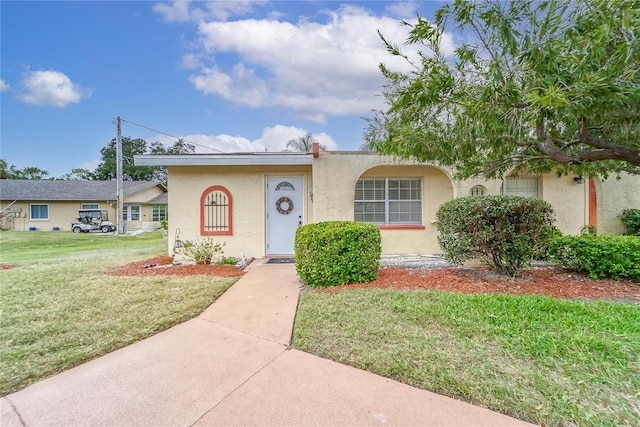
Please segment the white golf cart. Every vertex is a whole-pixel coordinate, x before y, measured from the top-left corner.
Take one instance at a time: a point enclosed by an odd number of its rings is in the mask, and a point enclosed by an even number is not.
[[[73,222],[71,225],[71,230],[75,233],[96,231],[100,231],[104,233],[112,232],[116,230],[115,225],[108,219],[108,211],[105,209],[82,209],[78,211],[79,214],[77,220],[79,222]]]

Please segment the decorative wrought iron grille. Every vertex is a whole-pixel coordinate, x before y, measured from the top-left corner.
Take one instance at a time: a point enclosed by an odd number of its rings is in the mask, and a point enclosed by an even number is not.
[[[203,228],[205,232],[216,233],[224,233],[230,231],[230,221],[229,208],[230,206],[228,196],[223,191],[215,190],[205,196],[203,207],[204,209]]]

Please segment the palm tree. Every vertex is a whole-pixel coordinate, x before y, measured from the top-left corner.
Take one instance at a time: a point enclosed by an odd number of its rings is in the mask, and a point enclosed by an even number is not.
[[[287,148],[297,152],[311,152],[313,143],[313,135],[308,131],[304,136],[292,139],[288,141],[286,146]],[[326,150],[326,149],[322,144],[319,149]]]

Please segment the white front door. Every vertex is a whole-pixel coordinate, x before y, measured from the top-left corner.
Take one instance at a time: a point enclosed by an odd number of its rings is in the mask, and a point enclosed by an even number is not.
[[[267,255],[293,255],[294,251],[294,242],[296,229],[303,224],[303,177],[277,177],[271,176],[266,179],[267,185],[267,246],[266,251]]]

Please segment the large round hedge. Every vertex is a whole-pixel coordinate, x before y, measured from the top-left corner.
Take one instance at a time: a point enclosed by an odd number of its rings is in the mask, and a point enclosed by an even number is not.
[[[377,226],[368,223],[345,221],[333,221],[308,224],[297,229],[295,240],[295,264],[297,272],[304,283],[311,286],[323,287],[351,283],[362,283],[371,281],[376,279],[381,253],[381,236]]]
[[[502,273],[515,277],[525,268],[529,266],[535,254],[544,251],[554,233],[555,216],[551,205],[543,200],[517,196],[478,196],[476,197],[463,197],[451,200],[442,204],[436,214],[437,226],[439,233],[438,240],[446,259],[458,264],[470,259],[476,258]]]

